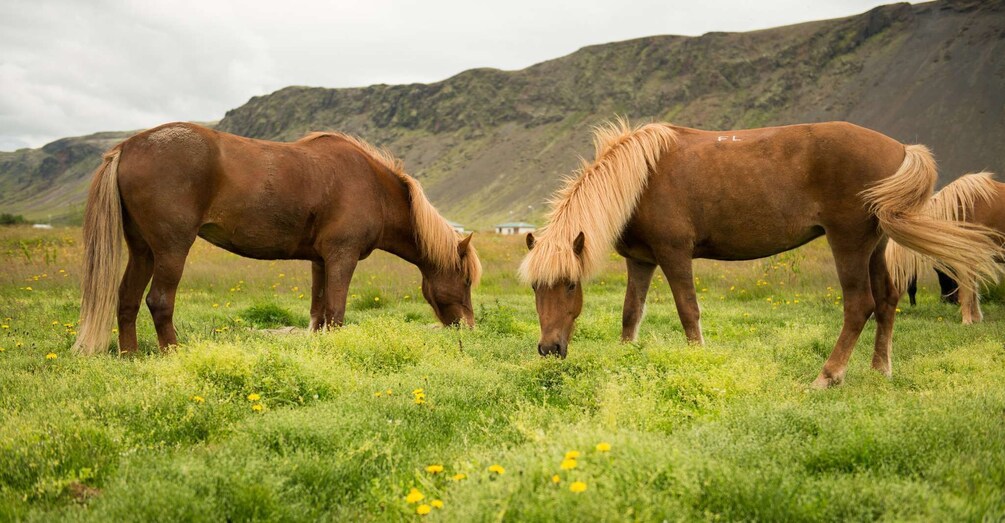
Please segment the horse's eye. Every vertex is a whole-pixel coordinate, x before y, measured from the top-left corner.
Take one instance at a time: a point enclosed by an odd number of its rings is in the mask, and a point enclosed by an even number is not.
[[[472,283],[472,281],[470,278],[466,278],[465,281],[465,286],[470,287]]]
[[[570,282],[567,286],[567,291],[569,292],[573,292],[576,288],[577,284],[574,282]]]

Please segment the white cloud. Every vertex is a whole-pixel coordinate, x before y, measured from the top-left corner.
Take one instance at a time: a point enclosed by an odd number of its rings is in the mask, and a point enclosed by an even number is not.
[[[583,46],[658,34],[700,34],[710,31],[740,31],[854,14],[883,3],[873,0],[688,2],[584,0],[575,2],[516,0],[504,2],[374,0],[326,2],[320,0],[170,1],[159,2],[43,0],[7,0],[0,10],[0,150],[39,145],[58,138],[106,130],[141,129],[174,120],[214,120],[251,98],[290,85],[342,87],[374,84],[436,81],[473,67],[517,69],[569,53]]]

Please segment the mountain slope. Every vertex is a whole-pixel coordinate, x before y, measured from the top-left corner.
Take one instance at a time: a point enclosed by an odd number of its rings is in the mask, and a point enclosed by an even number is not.
[[[847,120],[882,131],[906,143],[924,143],[932,147],[941,163],[943,183],[969,170],[1005,171],[1005,77],[1005,1],[954,0],[915,5],[891,4],[857,16],[745,33],[711,33],[698,37],[660,36],[587,47],[572,54],[516,71],[474,69],[437,83],[338,89],[291,87],[255,99],[227,113],[217,128],[258,139],[293,140],[310,130],[335,129],[356,133],[404,158],[407,169],[421,180],[429,196],[448,217],[479,228],[500,220],[540,218],[546,198],[583,157],[591,157],[590,127],[621,113],[634,121],[665,120],[691,127],[724,129],[828,120]],[[0,156],[0,188],[5,187],[9,153]],[[7,212],[13,200],[0,196],[0,210]]]

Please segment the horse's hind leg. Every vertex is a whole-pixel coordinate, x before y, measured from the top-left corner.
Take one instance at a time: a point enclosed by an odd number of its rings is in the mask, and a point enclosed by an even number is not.
[[[326,278],[325,275],[325,266],[323,262],[315,260],[312,264],[312,287],[310,317],[311,315],[310,331],[316,331],[324,327],[325,323],[325,315],[324,317],[325,305],[324,296]]]
[[[151,313],[157,333],[159,345],[162,350],[172,345],[177,345],[176,331],[173,322],[173,315],[177,288],[183,273],[185,261],[190,247],[196,237],[193,233],[191,240],[186,243],[175,244],[174,248],[166,251],[154,251],[153,283],[146,299],[147,305]]]
[[[842,329],[837,341],[835,347],[812,386],[819,388],[824,388],[842,383],[851,354],[865,324],[875,308],[870,282],[869,271],[873,242],[865,238],[856,238],[854,242],[836,241],[828,234],[828,238],[832,243],[832,248],[844,299],[844,319]],[[843,249],[842,244],[854,245]]]
[[[136,320],[145,289],[151,278],[154,263],[152,251],[130,219],[126,216],[124,225],[126,241],[129,254],[129,259],[124,276],[119,287],[118,319],[119,337],[119,352],[125,354],[132,353],[138,349],[138,342],[136,330]]]
[[[635,341],[638,331],[644,312],[646,298],[656,265],[642,261],[626,258],[627,271],[628,277],[626,293],[623,311],[623,320],[622,341]]]
[[[873,252],[870,262],[869,271],[872,294],[875,305],[875,312],[877,324],[874,352],[872,362],[872,368],[888,376],[892,375],[892,359],[891,361],[893,331],[897,304],[899,300],[899,296],[888,270],[885,259],[885,242],[881,242],[879,246]]]

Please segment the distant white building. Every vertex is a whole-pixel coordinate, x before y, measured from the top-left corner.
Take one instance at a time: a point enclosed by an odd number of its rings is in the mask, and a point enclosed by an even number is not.
[[[38,229],[50,229],[54,228],[50,224],[36,223],[37,224],[33,224],[33,228]]]
[[[495,225],[494,227],[496,234],[509,235],[515,235],[530,233],[536,231],[536,225],[524,222],[508,222]]]
[[[447,222],[451,228],[452,228],[458,233],[462,234],[466,231],[463,225],[456,222],[450,221],[448,220]]]

